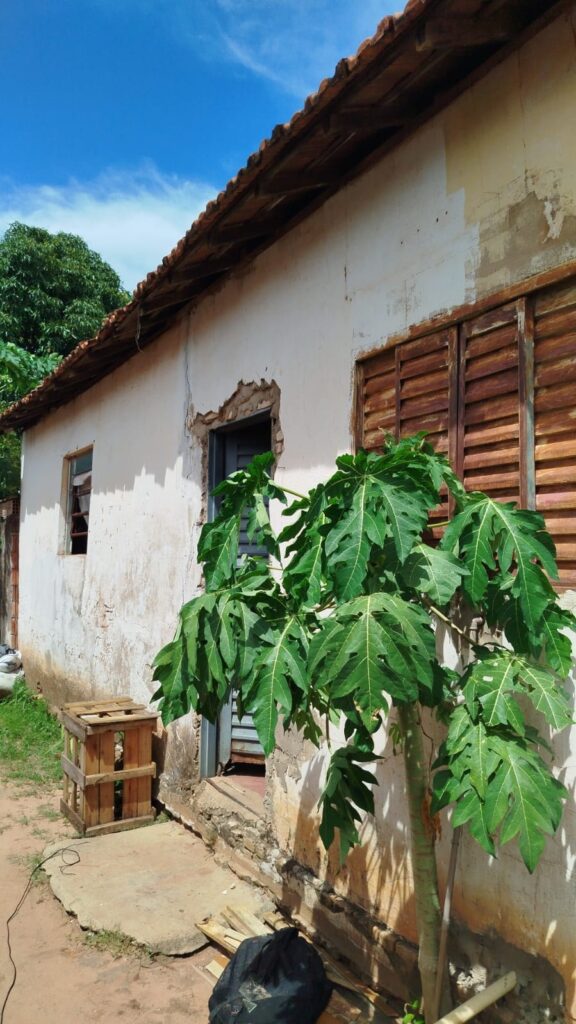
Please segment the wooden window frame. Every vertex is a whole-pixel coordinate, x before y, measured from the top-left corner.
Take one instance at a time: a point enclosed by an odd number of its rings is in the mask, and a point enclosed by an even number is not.
[[[92,492],[93,455],[93,444],[82,449],[69,454],[65,458],[66,513],[65,521],[66,533],[66,540],[65,549],[67,554],[74,555],[83,555],[87,553],[89,531],[90,503]],[[75,506],[80,495],[78,488],[83,484],[74,484],[75,477],[82,476],[86,477],[89,473],[89,486],[82,491],[82,498],[88,496],[88,509],[82,509]],[[74,474],[76,463],[86,459],[90,455],[89,467]],[[85,530],[83,526],[82,519],[85,521]],[[81,528],[75,530],[76,524]]]

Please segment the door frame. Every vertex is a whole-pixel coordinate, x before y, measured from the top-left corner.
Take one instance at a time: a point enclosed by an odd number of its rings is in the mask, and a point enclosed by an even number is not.
[[[268,407],[253,415],[234,420],[229,423],[213,428],[208,434],[208,481],[207,522],[213,521],[217,513],[217,500],[213,494],[213,490],[224,477],[225,443],[226,435],[268,422],[272,431],[272,410]],[[231,709],[225,708],[218,723],[212,723],[202,716],[200,728],[200,756],[199,760],[200,778],[214,777],[218,774],[219,762],[219,731],[229,718],[229,725],[231,730]]]

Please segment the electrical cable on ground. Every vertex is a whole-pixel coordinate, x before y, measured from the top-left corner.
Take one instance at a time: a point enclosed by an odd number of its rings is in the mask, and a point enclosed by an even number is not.
[[[11,946],[10,925],[17,915],[30,891],[34,875],[51,859],[61,853],[64,862],[60,869],[62,873],[65,868],[74,866],[80,862],[81,858],[77,849],[73,845],[57,849],[35,866],[30,874],[24,890],[15,908],[6,921],[7,948],[13,971],[13,976],[0,1009],[0,1024],[4,1023],[4,1015],[9,998],[15,986],[17,978],[17,967],[14,960]],[[73,853],[76,859],[69,861],[65,861],[65,853]]]

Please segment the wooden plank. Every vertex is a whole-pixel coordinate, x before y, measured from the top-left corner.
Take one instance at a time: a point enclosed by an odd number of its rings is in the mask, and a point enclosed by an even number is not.
[[[73,810],[81,815],[81,810],[79,796],[79,788],[77,783],[72,779],[72,795],[71,806]],[[79,739],[74,735],[72,735],[71,752],[71,762],[78,768],[79,754]]]
[[[113,713],[102,715],[88,713],[82,716],[82,722],[89,727],[100,726],[105,728],[112,725],[128,725],[151,720],[156,721],[158,717],[157,713],[139,710],[134,712],[130,709],[125,709],[124,712],[117,714]]]
[[[83,780],[84,784],[83,788],[97,786],[127,780],[150,780],[156,776],[156,766],[153,761],[135,768],[129,769],[125,769],[114,771],[101,772],[87,776]],[[103,734],[102,739],[106,736],[111,734]]]
[[[405,124],[412,120],[415,115],[414,109],[404,104],[358,105],[340,109],[330,116],[328,120],[328,132],[374,132],[389,128],[396,128]]]
[[[120,723],[116,723],[111,720],[104,720],[98,725],[90,725],[86,726],[86,735],[91,735],[109,731],[112,724],[114,732],[126,732],[132,730],[139,730],[143,721],[157,722],[158,716],[152,713],[145,718],[141,718],[132,720],[128,718],[120,720]]]
[[[576,380],[576,346],[574,351],[564,358],[540,362],[537,369],[535,382],[537,387],[550,387],[558,384],[562,384]]]
[[[124,698],[113,698],[108,700],[96,701],[83,701],[67,703],[63,705],[63,709],[69,714],[90,713],[101,710],[121,710],[125,708],[143,709],[146,705],[134,703],[130,697]]]
[[[61,757],[61,766],[63,771],[74,784],[81,789],[83,789],[85,785],[85,774],[74,762],[63,754]]]
[[[152,761],[152,735],[154,726],[142,726],[137,735],[139,739],[138,748],[139,770],[143,772],[137,784],[137,790],[138,816],[151,812],[152,779],[156,774],[155,765]]]
[[[58,713],[58,719],[65,729],[76,739],[83,741],[87,735],[86,728],[63,710],[62,708]]]
[[[451,50],[460,48],[465,49],[501,44],[513,37],[519,27],[519,21],[507,12],[496,12],[482,20],[474,17],[431,15],[417,31],[416,49],[420,52],[427,52],[433,50]]]
[[[445,366],[438,370],[429,372],[420,376],[411,377],[407,380],[404,376],[404,368],[403,365],[400,374],[401,382],[401,396],[403,402],[409,398],[438,391],[446,391],[448,387],[448,370],[446,361]]]
[[[88,837],[112,833],[132,829],[151,824],[155,819],[155,814],[153,813],[143,817],[136,817],[129,819],[121,819],[113,821],[109,823],[103,823],[85,830],[85,835]]]
[[[270,934],[272,930],[270,926],[259,918],[254,914],[245,908],[232,906],[225,906],[223,913],[231,925],[243,933],[254,936],[260,936]]]
[[[518,303],[519,355],[518,375],[519,389],[519,438],[520,460],[520,505],[525,508],[536,509],[535,451],[534,424],[534,326],[533,305],[530,299],[519,299]]]
[[[216,979],[218,980],[221,977],[226,967],[215,958],[205,965],[204,969]]]
[[[441,346],[430,354],[412,358],[407,356],[403,351],[405,346],[399,346],[402,365],[402,376],[403,380],[407,380],[413,377],[422,377],[428,374],[441,370],[446,370],[449,365],[449,346],[443,341]]]
[[[198,928],[209,939],[219,945],[229,953],[235,953],[242,940],[244,940],[245,936],[236,934],[231,935],[231,929],[227,929],[220,925],[211,918],[207,921],[196,922]]]
[[[466,405],[469,406],[477,402],[483,402],[501,395],[513,395],[518,403],[518,386],[519,378],[517,366],[512,370],[494,374],[490,377],[483,377],[470,383],[467,371]]]
[[[128,779],[123,783],[122,800],[122,819],[130,819],[138,816],[138,781],[135,779]],[[128,770],[139,767],[139,735],[137,730],[125,731],[123,746],[123,760],[124,768]]]
[[[89,828],[99,823],[99,788],[91,785],[87,790],[84,785],[84,813],[83,815],[86,827]],[[100,737],[96,736],[88,736],[84,746],[85,753],[84,760],[85,781],[93,772],[99,768],[100,756]]]
[[[73,807],[62,799],[60,803],[60,811],[64,814],[79,833],[81,835],[85,835],[85,826],[82,819]]]
[[[327,169],[318,169],[300,170],[296,169],[286,172],[279,172],[273,176],[258,183],[257,190],[259,195],[268,196],[277,196],[318,189],[325,188],[335,183],[338,179],[337,168],[331,167]]]
[[[65,771],[63,774],[63,799],[66,804],[69,804],[70,794],[70,785],[68,776]],[[64,745],[63,757],[69,758],[71,738],[70,733],[62,726],[63,733]]]
[[[115,734],[112,730],[101,734],[100,738],[100,762],[99,766],[100,772],[104,780],[109,774],[114,774],[115,756]],[[114,803],[114,781],[101,781],[99,785],[100,795],[100,824],[106,824],[114,821],[115,810]]]

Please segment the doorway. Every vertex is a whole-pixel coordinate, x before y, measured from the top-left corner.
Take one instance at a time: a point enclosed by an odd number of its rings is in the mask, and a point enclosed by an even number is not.
[[[240,720],[237,713],[236,694],[232,692],[229,703],[223,708],[216,725],[203,720],[201,728],[201,752],[200,763],[201,777],[208,778],[225,773],[241,779],[246,787],[259,791],[263,785],[265,770],[265,757],[251,716],[246,714]],[[209,442],[209,497],[208,516],[211,521],[218,513],[218,500],[212,493],[215,487],[232,473],[245,468],[255,456],[271,450],[271,416],[267,413],[211,431]],[[241,522],[239,556],[267,556],[266,549],[248,540],[246,530],[247,515]]]

